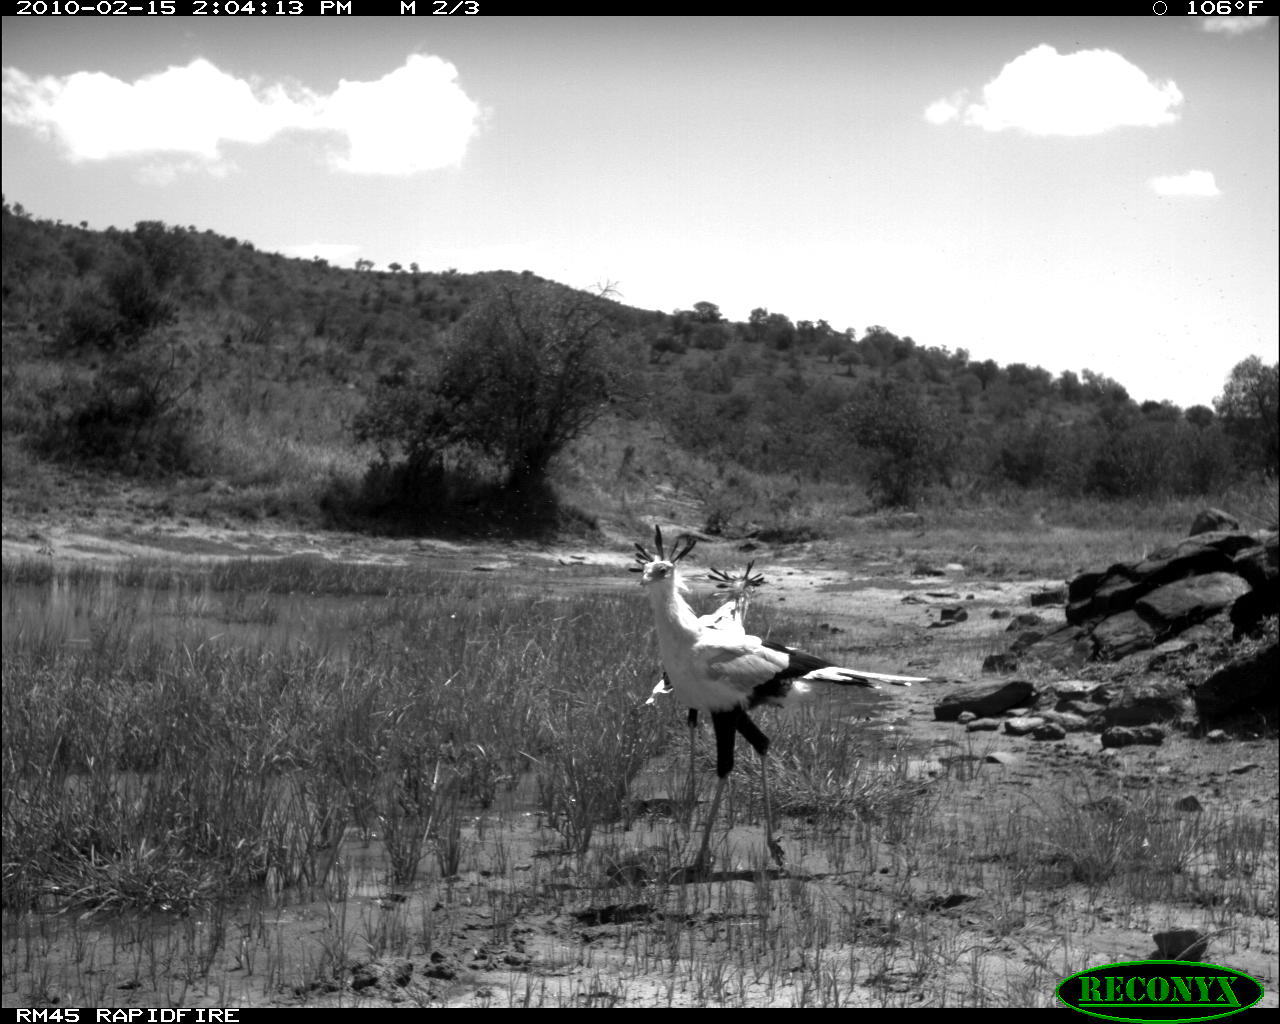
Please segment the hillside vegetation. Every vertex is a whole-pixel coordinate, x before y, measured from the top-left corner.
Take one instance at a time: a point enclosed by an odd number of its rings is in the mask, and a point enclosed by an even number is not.
[[[1117,501],[1222,500],[1225,493],[1272,493],[1277,464],[1277,367],[1251,357],[1234,368],[1213,408],[1131,400],[1122,384],[1089,370],[1054,375],[1037,366],[978,360],[965,350],[923,346],[883,325],[840,329],[757,308],[746,322],[727,322],[712,301],[671,313],[641,310],[545,281],[528,271],[464,274],[360,263],[354,271],[258,251],[247,241],[154,221],[103,232],[37,219],[7,201],[3,208],[4,482],[6,511],[58,508],[79,485],[126,481],[157,496],[153,508],[177,514],[273,517],[319,526],[509,533],[587,529],[601,517],[629,525],[642,515],[694,509],[693,526],[715,535],[804,539],[838,528],[839,518],[883,508],[1039,507]]]

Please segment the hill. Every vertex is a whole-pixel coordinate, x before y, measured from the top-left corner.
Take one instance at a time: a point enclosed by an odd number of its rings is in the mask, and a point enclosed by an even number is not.
[[[585,296],[526,271],[472,274],[360,263],[355,271],[259,251],[250,242],[196,229],[142,221],[131,231],[101,231],[39,219],[3,204],[4,485],[6,505],[40,506],[127,486],[151,491],[159,505],[179,513],[283,518],[312,525],[397,523],[415,529],[475,529],[479,505],[498,513],[481,528],[506,528],[497,471],[488,474],[484,454],[464,463],[473,484],[423,517],[389,499],[388,480],[406,452],[354,426],[397,383],[432,395],[466,316],[492,296],[542,293],[581,306]],[[1037,366],[978,360],[965,351],[922,346],[880,324],[856,332],[757,308],[746,322],[727,322],[711,301],[670,313],[630,307],[595,296],[620,372],[607,398],[551,463],[554,515],[538,528],[569,528],[602,516],[622,520],[673,509],[699,529],[728,536],[764,530],[784,539],[811,535],[834,507],[849,512],[1007,496],[1110,499],[1208,495],[1275,466],[1275,367],[1238,368],[1215,409],[1132,402],[1122,384],[1090,371],[1053,375]]]

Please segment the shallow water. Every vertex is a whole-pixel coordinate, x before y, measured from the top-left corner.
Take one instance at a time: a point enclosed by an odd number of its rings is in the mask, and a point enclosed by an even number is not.
[[[357,635],[367,631],[369,622],[392,610],[395,598],[271,593],[219,590],[198,581],[169,586],[124,586],[105,575],[94,579],[57,577],[46,584],[6,584],[0,606],[0,624],[7,644],[35,634],[72,646],[89,644],[98,630],[113,626],[124,627],[134,639],[174,640],[191,647],[213,642],[256,649],[286,650],[302,645],[326,655],[344,655]]]

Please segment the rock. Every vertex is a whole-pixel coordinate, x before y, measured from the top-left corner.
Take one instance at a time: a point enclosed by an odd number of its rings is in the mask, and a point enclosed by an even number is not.
[[[1155,646],[1157,630],[1134,610],[1130,609],[1111,616],[1098,623],[1091,634],[1096,656],[1099,660],[1117,660],[1129,654]]]
[[[1280,535],[1270,532],[1262,543],[1242,550],[1235,554],[1232,560],[1234,571],[1248,582],[1255,589],[1264,587],[1269,583],[1274,583],[1280,575]]]
[[[1004,720],[1004,730],[1008,735],[1020,736],[1031,732],[1038,727],[1044,724],[1044,719],[1036,716],[1021,716]]]
[[[1010,632],[1044,624],[1044,620],[1040,615],[1033,613],[1020,613],[1012,618],[1008,627],[1006,627],[1006,631]]]
[[[1233,565],[1240,576],[1250,584],[1252,590],[1238,599],[1232,607],[1230,617],[1234,627],[1235,638],[1254,632],[1264,618],[1280,613],[1280,548],[1277,534],[1272,532],[1264,536],[1263,544],[1237,553],[1233,560]]]
[[[1242,775],[1259,768],[1261,766],[1256,762],[1248,762],[1232,766],[1228,769],[1231,774]]]
[[[1198,644],[1194,641],[1177,639],[1158,644],[1146,664],[1147,671],[1154,671],[1177,660],[1179,654],[1188,654],[1198,649]]]
[[[1009,618],[1011,614],[1009,611],[1002,609],[993,609],[990,613],[990,618],[993,620],[999,620]]]
[[[1067,589],[1068,605],[1082,603],[1088,599],[1107,576],[1110,570],[1081,573],[1068,582]]]
[[[1058,722],[1045,721],[1031,730],[1032,739],[1043,741],[1051,741],[1062,740],[1066,738],[1067,732]]]
[[[1064,711],[1055,710],[1041,713],[1047,724],[1052,724],[1062,729],[1065,733],[1080,732],[1087,729],[1088,723],[1086,716]]]
[[[966,732],[997,731],[1001,724],[1000,720],[993,718],[979,718],[969,721],[966,725]]]
[[[1071,700],[1060,703],[1055,710],[1062,713],[1068,713],[1087,720],[1105,709],[1105,705],[1081,700]]]
[[[1138,562],[1113,564],[1104,573],[1083,573],[1068,583],[1066,616],[1070,624],[1090,623],[1132,608],[1138,600],[1157,588],[1186,578],[1220,572],[1234,574],[1233,558],[1243,549],[1256,547],[1260,541],[1253,535],[1215,530],[1160,549]]]
[[[941,622],[962,622],[968,620],[968,611],[959,607],[942,607],[939,612]]]
[[[1014,764],[1018,761],[1016,755],[1005,751],[994,751],[987,754],[985,758],[985,763],[994,763],[1009,766]]]
[[[1085,680],[1063,680],[1051,684],[1051,688],[1058,701],[1078,700],[1090,697],[1099,687],[1098,683]]]
[[[1201,511],[1195,516],[1188,536],[1194,536],[1212,531],[1229,530],[1239,530],[1240,526],[1239,521],[1228,513],[1216,508],[1209,508]]]
[[[1177,810],[1189,813],[1197,813],[1203,811],[1203,806],[1196,796],[1192,794],[1188,794],[1176,801],[1174,805]]]
[[[1034,607],[1052,605],[1064,605],[1067,600],[1067,587],[1064,585],[1035,592],[1030,595],[1030,604]]]
[[[1069,602],[1066,608],[1067,623],[1078,624],[1095,621],[1109,615],[1131,608],[1138,598],[1150,590],[1153,586],[1144,580],[1134,577],[1126,566],[1115,566],[1104,577],[1093,592],[1080,600]]]
[[[1240,576],[1226,572],[1212,572],[1169,583],[1152,591],[1137,601],[1134,607],[1138,614],[1162,632],[1178,631],[1199,622],[1228,607],[1250,590],[1249,586]]]
[[[1017,657],[1010,653],[998,653],[986,656],[982,664],[982,673],[987,674],[1004,673],[1016,671],[1019,663]]]
[[[1149,959],[1180,960],[1194,962],[1202,962],[1207,952],[1210,936],[1196,930],[1187,929],[1183,930],[1171,930],[1154,934],[1153,939],[1157,947]]]
[[[1134,745],[1161,745],[1165,735],[1164,729],[1157,725],[1143,725],[1134,727],[1118,726],[1113,726],[1104,730],[1101,735],[1101,741],[1104,748],[1118,748]]]
[[[1086,630],[1080,627],[1068,624],[1053,631],[1015,652],[1030,657],[1060,671],[1069,672],[1080,668],[1093,656],[1094,645]],[[1019,645],[1023,638],[1019,638]],[[1023,634],[1028,637],[1032,634]]]
[[[1029,649],[1037,643],[1046,637],[1046,632],[1035,630],[1026,630],[1018,635],[1011,645],[1010,650],[1012,653],[1017,654]]]
[[[1135,726],[1181,719],[1189,716],[1190,703],[1186,686],[1179,682],[1164,680],[1151,680],[1131,683],[1125,686],[1106,706],[1101,713],[1102,722],[1108,726]]]
[[[955,721],[963,712],[968,711],[979,717],[992,717],[1027,700],[1033,693],[1032,684],[1024,680],[1013,680],[1006,682],[968,685],[956,688],[934,706],[935,719],[941,721]]]
[[[971,711],[965,710],[955,720],[964,725],[973,721],[978,717]]]
[[[1232,606],[1230,612],[1230,619],[1233,625],[1233,639],[1256,633],[1263,620],[1280,612],[1280,587],[1270,585],[1251,590],[1237,599]]]
[[[1215,729],[1208,732],[1205,737],[1206,741],[1210,743],[1217,744],[1228,742],[1231,738],[1223,729]]]
[[[1230,571],[1231,557],[1238,549],[1237,544],[1247,546],[1255,542],[1246,535],[1227,535],[1208,534],[1185,540],[1174,546],[1159,549],[1140,561],[1129,566],[1130,578],[1157,586],[1190,576],[1220,571]]]
[[[1234,662],[1214,673],[1194,690],[1194,703],[1201,723],[1208,724],[1245,716],[1257,716],[1274,726],[1280,716],[1280,690],[1276,681],[1280,672],[1280,646],[1274,643],[1250,655]]]

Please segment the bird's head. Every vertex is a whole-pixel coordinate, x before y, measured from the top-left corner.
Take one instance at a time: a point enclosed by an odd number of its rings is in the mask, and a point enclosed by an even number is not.
[[[751,574],[755,561],[750,561],[741,575],[734,575],[716,568],[711,568],[708,573],[708,578],[716,582],[716,589],[727,589],[733,591],[735,598],[749,593],[753,589],[762,585],[765,581],[762,574]]]
[[[669,580],[679,587],[679,580],[675,565],[690,553],[696,544],[696,538],[683,537],[678,538],[669,558],[664,548],[660,527],[654,526],[656,557],[637,542],[635,559],[638,564],[629,567],[629,571],[641,573],[641,585],[647,585]]]

